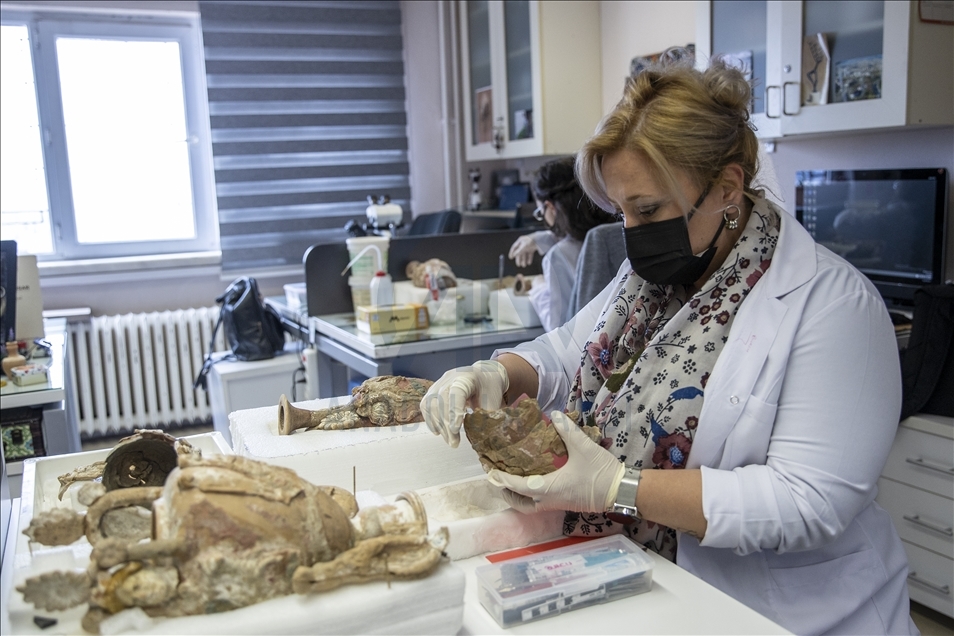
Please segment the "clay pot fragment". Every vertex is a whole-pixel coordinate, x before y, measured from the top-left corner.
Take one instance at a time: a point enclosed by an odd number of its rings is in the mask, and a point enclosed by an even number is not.
[[[519,399],[512,406],[490,411],[478,408],[464,417],[463,428],[485,471],[496,469],[518,476],[540,475],[552,472],[564,464],[568,456],[566,446],[547,416],[542,413],[536,400],[528,398]],[[601,439],[598,427],[584,426],[583,430],[595,443]]]
[[[285,395],[281,395],[278,415],[280,435],[288,435],[298,429],[341,430],[362,427],[389,426],[421,422],[423,418],[420,409],[420,402],[433,382],[429,380],[399,376],[378,376],[367,380],[353,389],[350,403],[325,409],[310,410],[292,406]]]

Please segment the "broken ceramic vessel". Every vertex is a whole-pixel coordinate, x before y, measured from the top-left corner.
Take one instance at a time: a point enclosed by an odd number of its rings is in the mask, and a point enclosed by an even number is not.
[[[540,409],[535,399],[521,397],[512,406],[490,411],[478,408],[464,417],[463,428],[485,471],[496,469],[518,476],[541,475],[552,472],[564,464],[568,456],[566,446],[549,419]],[[599,442],[601,436],[597,427],[584,425],[583,430],[595,442]],[[569,415],[576,420],[576,413]]]
[[[423,262],[415,261],[410,261],[404,271],[416,288],[427,288],[444,289],[457,286],[457,279],[449,265],[442,260],[434,258]],[[428,286],[428,276],[434,282]]]
[[[420,402],[433,382],[429,380],[399,376],[380,376],[367,380],[353,389],[351,401],[346,405],[316,410],[308,410],[292,406],[283,394],[280,399],[278,416],[279,434],[288,435],[298,429],[341,430],[361,427],[388,426],[414,423],[424,421],[420,409]]]
[[[415,493],[404,493],[395,503],[359,510],[353,495],[339,488],[314,486],[290,470],[238,456],[215,456],[208,458],[182,457],[163,487],[135,487],[107,492],[91,504],[84,518],[85,535],[93,547],[85,587],[70,596],[71,607],[88,600],[89,608],[82,623],[85,630],[96,634],[103,619],[133,606],[153,617],[170,617],[223,612],[287,594],[321,592],[347,584],[384,579],[414,578],[428,575],[439,563],[449,540],[446,527],[429,536],[423,504]],[[147,543],[106,537],[102,522],[112,510],[151,504],[153,535]],[[29,602],[46,611],[65,609],[62,589],[79,586],[74,572],[58,572],[31,578],[17,588]]]
[[[58,477],[60,485],[58,497],[61,501],[71,484],[82,481],[94,481],[102,478],[102,483],[108,491],[122,488],[148,486],[161,486],[177,463],[178,457],[185,455],[192,456],[202,454],[199,450],[191,446],[186,440],[173,437],[160,430],[148,429],[135,430],[133,435],[121,439],[104,460],[74,470]]]

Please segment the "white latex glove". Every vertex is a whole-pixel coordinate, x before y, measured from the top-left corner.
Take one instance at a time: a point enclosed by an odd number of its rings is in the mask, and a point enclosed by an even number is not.
[[[509,258],[515,261],[518,267],[523,268],[529,266],[533,259],[534,253],[538,252],[538,247],[531,233],[519,237],[512,245],[509,252]]]
[[[524,513],[552,510],[566,510],[580,512],[605,512],[615,501],[621,481],[625,473],[625,465],[609,452],[593,441],[564,413],[555,410],[551,414],[552,424],[560,435],[567,447],[568,457],[567,463],[552,473],[527,477],[516,476],[497,470],[490,471],[487,478],[496,485],[504,487],[503,496],[514,509]]]
[[[459,445],[460,437],[459,432],[468,409],[475,407],[490,410],[500,409],[503,404],[503,397],[509,386],[509,378],[505,367],[497,361],[476,361],[472,366],[455,368],[447,372],[431,386],[420,403],[420,408],[427,426],[435,435],[440,434],[446,443],[455,448]]]

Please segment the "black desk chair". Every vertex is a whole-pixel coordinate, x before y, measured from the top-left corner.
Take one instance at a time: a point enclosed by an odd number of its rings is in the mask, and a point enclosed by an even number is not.
[[[450,234],[459,232],[461,223],[461,214],[454,210],[447,210],[439,212],[424,214],[417,216],[413,221],[405,236],[417,236],[437,234]]]

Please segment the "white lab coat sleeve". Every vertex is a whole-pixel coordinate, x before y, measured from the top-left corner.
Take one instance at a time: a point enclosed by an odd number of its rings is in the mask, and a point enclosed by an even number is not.
[[[549,250],[543,259],[542,264],[544,285],[534,285],[531,289],[529,295],[531,303],[539,317],[545,330],[551,331],[563,324],[571,298],[576,272],[576,261],[578,260],[581,243],[564,240]]]
[[[528,295],[530,302],[542,325],[548,331],[558,327],[554,324],[551,302],[551,298],[552,292],[545,280],[541,283],[535,282]],[[544,280],[547,268],[544,266]]]
[[[630,270],[624,262],[616,277],[573,318],[561,326],[517,347],[496,350],[493,355],[494,360],[503,353],[512,353],[525,359],[534,369],[538,376],[538,389],[537,400],[544,412],[555,409],[561,410],[565,407],[572,381],[581,364],[583,349],[606,305],[615,295],[619,287],[621,277]]]
[[[537,252],[542,255],[546,254],[557,242],[557,237],[551,230],[540,230],[534,232],[530,235],[537,247]]]
[[[824,293],[822,299],[807,301],[784,371],[773,423],[770,415],[761,423],[756,416],[745,426],[771,426],[766,463],[719,469],[702,466],[703,512],[709,524],[701,546],[731,549],[742,555],[763,549],[780,553],[815,549],[836,539],[876,494],[876,484],[892,444],[899,417],[901,397],[900,368],[894,332],[882,301],[872,290],[836,280],[828,290],[840,288],[848,293]],[[754,414],[759,412],[772,413],[771,405],[755,404]]]

